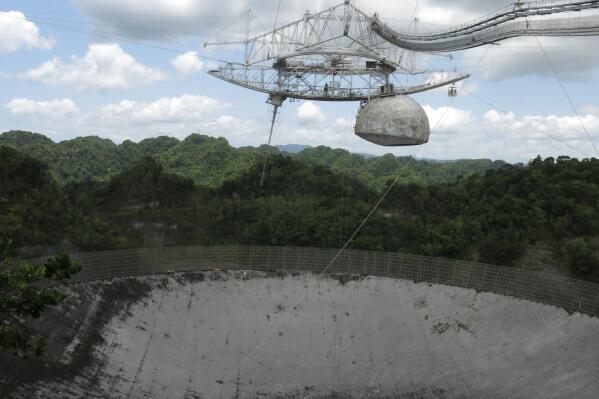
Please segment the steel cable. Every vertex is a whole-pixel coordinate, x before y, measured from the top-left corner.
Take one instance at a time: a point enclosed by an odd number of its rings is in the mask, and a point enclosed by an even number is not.
[[[324,269],[319,272],[316,280],[320,281],[341,255],[347,248],[378,209],[403,175],[416,158],[422,147],[421,145],[409,160],[404,166],[371,210],[341,248],[336,253]],[[255,354],[266,342],[283,324],[288,319],[292,312],[306,297],[311,287],[309,284],[302,294],[294,304],[294,306],[290,307],[276,323],[273,327],[248,353],[239,364],[223,381],[227,383],[234,377],[247,361],[255,355]],[[443,113],[432,129],[436,128],[446,115],[451,106],[445,108]],[[490,49],[488,48],[473,69],[470,75],[474,73]],[[207,399],[213,398],[219,389],[217,388],[208,395]],[[450,103],[451,105],[455,100],[455,96]]]

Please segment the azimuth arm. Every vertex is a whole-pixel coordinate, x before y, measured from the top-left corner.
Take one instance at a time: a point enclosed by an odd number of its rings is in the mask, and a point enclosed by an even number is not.
[[[558,18],[550,18],[542,16],[571,12],[570,13],[599,8],[599,0],[577,1],[559,1],[514,4],[511,8],[505,8],[489,16],[456,28],[437,33],[416,35],[397,32],[386,25],[377,18],[373,18],[371,22],[371,29],[384,39],[397,46],[414,51],[431,51],[438,52],[464,50],[520,36],[582,36],[599,35],[599,15],[579,16],[570,16]]]

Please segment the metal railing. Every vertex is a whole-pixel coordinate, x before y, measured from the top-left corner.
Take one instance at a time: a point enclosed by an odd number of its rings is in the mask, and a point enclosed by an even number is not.
[[[327,270],[329,274],[339,273],[385,277],[468,288],[481,292],[489,292],[556,306],[571,312],[578,312],[599,317],[599,285],[588,282],[517,268],[506,267],[473,262],[395,253],[349,250],[345,250]],[[72,258],[83,266],[82,272],[72,281],[77,282],[157,274],[220,270],[243,270],[322,273],[339,250],[332,249],[281,247],[214,246],[210,247],[169,247],[104,251],[73,254]]]

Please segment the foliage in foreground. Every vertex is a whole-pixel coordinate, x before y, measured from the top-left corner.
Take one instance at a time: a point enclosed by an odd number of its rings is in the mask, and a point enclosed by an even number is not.
[[[48,260],[42,265],[35,266],[25,262],[20,262],[15,265],[7,255],[10,240],[2,239],[0,245],[0,351],[9,351],[21,358],[26,358],[34,355],[39,356],[43,353],[45,344],[43,335],[37,334],[27,326],[27,318],[38,319],[50,306],[56,306],[66,298],[66,294],[55,288],[45,288],[41,285],[54,281],[59,282],[70,278],[80,271],[80,266],[72,262],[67,254],[63,253]]]
[[[562,254],[567,265],[575,277],[586,280],[597,281],[599,282],[599,251],[596,251],[589,243],[589,239],[579,238],[566,241],[562,248]]]

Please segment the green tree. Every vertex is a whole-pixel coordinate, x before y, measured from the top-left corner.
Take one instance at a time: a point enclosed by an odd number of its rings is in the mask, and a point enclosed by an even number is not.
[[[40,356],[44,350],[45,343],[42,335],[31,330],[27,325],[27,318],[39,318],[48,307],[57,305],[65,299],[66,295],[58,289],[54,288],[56,282],[60,282],[70,278],[80,271],[80,265],[72,262],[66,253],[62,253],[48,260],[42,265],[37,266],[24,262],[14,264],[7,254],[10,241],[3,238],[0,242],[1,249],[0,254],[0,350],[9,351],[18,357],[25,358],[34,355]],[[43,285],[50,285],[46,289]]]
[[[479,246],[480,260],[485,263],[513,266],[518,259],[523,255],[526,248],[526,244],[521,237],[521,235],[516,229],[506,229],[499,231],[494,231],[487,235],[482,241]]]
[[[586,280],[599,281],[599,256],[593,249],[587,240],[583,238],[576,238],[565,242],[562,248],[562,254],[573,276]]]
[[[57,143],[40,134],[22,131],[11,131],[0,134],[0,144],[13,147],[27,155],[38,159],[47,164],[54,180],[60,183],[72,183],[90,181],[104,181],[129,168],[144,157],[151,157],[159,161],[167,172],[178,174],[194,181],[197,185],[216,188],[226,181],[240,177],[255,163],[263,160],[265,155],[279,153],[278,148],[265,146],[233,148],[224,138],[216,138],[198,134],[192,134],[182,141],[169,137],[150,138],[137,143],[127,140],[118,145],[109,140],[91,136],[74,138]],[[401,181],[431,184],[456,181],[459,176],[469,176],[473,174],[483,174],[486,170],[499,168],[505,163],[485,159],[442,162],[399,157],[389,154],[382,157],[354,154],[346,150],[321,146],[305,149],[289,156],[311,166],[328,166],[336,173],[354,176],[373,189],[379,191],[384,190],[389,179],[394,179],[400,172],[404,173]]]

